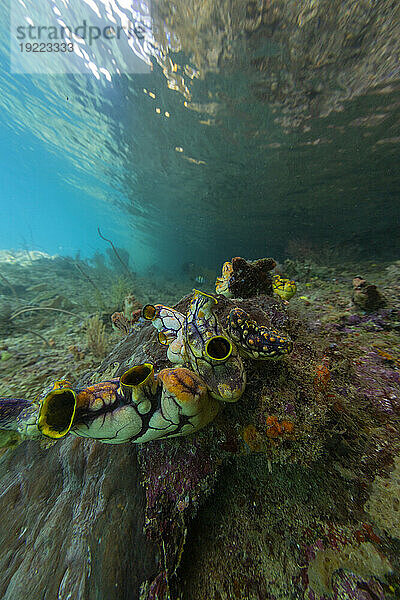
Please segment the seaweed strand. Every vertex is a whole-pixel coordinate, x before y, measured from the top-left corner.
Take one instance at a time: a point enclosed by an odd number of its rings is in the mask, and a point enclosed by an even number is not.
[[[82,276],[92,285],[99,297],[102,308],[104,308],[105,304],[105,302],[102,294],[100,290],[93,280],[92,279],[81,267],[77,262],[75,262],[75,266]]]
[[[123,267],[124,269],[128,274],[131,279],[133,278],[133,274],[129,268],[121,258],[119,254],[112,241],[104,237],[101,232],[100,227],[97,228],[100,238],[110,244],[117,258]]]
[[[37,332],[30,329],[25,328],[18,325],[18,329],[25,332],[29,333],[38,337],[44,341],[48,347],[51,347],[49,342],[48,341],[44,336]]]
[[[46,310],[60,312],[74,316],[78,318],[82,318],[79,315],[63,309],[59,309],[51,307],[30,307],[19,310],[10,316],[10,320],[11,320],[22,314],[26,312],[42,310]]]

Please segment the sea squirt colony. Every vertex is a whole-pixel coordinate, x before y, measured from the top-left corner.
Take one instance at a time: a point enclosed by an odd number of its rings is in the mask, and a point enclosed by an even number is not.
[[[167,346],[167,357],[174,367],[165,368],[155,375],[153,364],[147,363],[133,366],[120,377],[92,385],[83,389],[74,390],[68,381],[57,381],[52,390],[39,401],[31,402],[20,399],[0,398],[0,430],[15,430],[21,439],[45,437],[59,439],[69,434],[93,439],[110,444],[119,444],[127,442],[140,443],[177,436],[187,435],[200,429],[213,420],[223,403],[239,401],[246,387],[246,375],[242,357],[264,360],[279,359],[292,352],[293,344],[288,337],[259,324],[240,308],[233,308],[228,315],[226,328],[222,327],[213,310],[219,300],[212,295],[194,289],[186,314],[164,305],[145,305],[141,315],[157,329],[159,342]],[[284,304],[296,291],[295,283],[268,272],[276,266],[274,259],[261,259],[252,263],[238,257],[224,264],[221,278],[216,279],[216,292],[227,297],[240,293],[242,297],[264,293],[268,295],[277,294]]]

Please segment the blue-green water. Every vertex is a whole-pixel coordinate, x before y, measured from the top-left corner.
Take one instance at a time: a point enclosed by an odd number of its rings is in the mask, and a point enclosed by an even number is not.
[[[339,51],[322,74],[315,67],[312,82],[315,89],[296,89],[292,79],[302,81],[296,61],[287,58],[278,82],[270,84],[276,73],[269,74],[274,58],[286,57],[282,40],[273,45],[270,32],[259,30],[251,35],[236,25],[227,58],[221,49],[220,67],[207,63],[209,31],[199,31],[196,44],[182,28],[181,39],[169,44],[164,34],[175,29],[169,20],[161,32],[158,9],[166,11],[169,4],[154,8],[153,26],[160,43],[151,60],[151,74],[51,74],[35,75],[10,73],[10,34],[4,27],[1,40],[1,209],[0,236],[2,248],[35,248],[51,253],[90,255],[104,246],[97,234],[98,226],[120,246],[127,248],[137,269],[156,263],[164,270],[176,271],[186,261],[214,268],[232,255],[285,257],[293,239],[316,246],[340,244],[354,247],[364,258],[395,258],[398,251],[398,144],[399,96],[394,69],[382,69],[374,84],[367,88],[369,73],[364,65],[369,49],[363,46],[350,67],[361,71],[350,83],[348,64],[342,63]],[[54,10],[55,2],[43,2],[42,10]],[[33,4],[26,2],[26,14],[34,11]],[[7,23],[7,10],[3,7],[3,23]],[[170,82],[178,75],[177,90]],[[270,67],[259,67],[264,57]],[[80,5],[74,7],[78,20]],[[307,58],[301,68],[307,72]]]

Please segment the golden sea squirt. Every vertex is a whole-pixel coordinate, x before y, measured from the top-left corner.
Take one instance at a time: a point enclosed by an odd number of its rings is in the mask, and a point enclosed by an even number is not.
[[[283,299],[287,301],[291,299],[295,294],[297,290],[296,283],[292,280],[282,277],[278,274],[273,274],[272,286],[273,292]]]
[[[246,381],[246,376],[243,364],[235,344],[221,327],[213,310],[217,302],[216,298],[195,289],[188,310],[184,326],[184,339],[186,352],[191,368],[205,381],[212,396],[226,402],[236,402],[244,392]]]
[[[256,321],[252,320],[248,314],[241,308],[235,307],[230,312],[228,318],[228,331],[231,337],[236,343],[241,353],[246,357],[260,360],[271,359],[278,359],[290,353],[293,348],[293,343],[288,337],[280,334],[276,331],[264,326],[258,325]]]

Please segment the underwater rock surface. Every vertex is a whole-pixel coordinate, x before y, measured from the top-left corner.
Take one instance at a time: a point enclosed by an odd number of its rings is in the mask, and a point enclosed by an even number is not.
[[[225,329],[233,307],[244,311],[261,326],[278,331],[293,340],[293,351],[279,361],[243,359],[247,375],[246,391],[237,403],[225,405],[215,421],[193,436],[138,445],[107,446],[88,440],[67,438],[45,450],[36,442],[25,442],[16,449],[6,451],[0,460],[1,544],[0,559],[1,580],[0,594],[4,599],[53,598],[167,600],[207,598],[211,600],[326,600],[330,599],[395,600],[400,594],[398,527],[391,524],[396,513],[397,477],[394,467],[400,454],[400,398],[399,359],[395,347],[398,334],[400,299],[398,285],[389,281],[384,289],[387,307],[366,315],[355,312],[350,303],[351,281],[349,276],[338,296],[336,279],[330,288],[321,281],[303,289],[287,303],[275,295],[263,295],[246,299],[229,299],[218,295],[214,313]],[[80,378],[82,387],[120,374],[137,363],[152,362],[156,372],[168,365],[167,348],[157,342],[157,332],[150,322],[139,320],[96,370]],[[185,314],[192,297],[188,294],[174,308]]]
[[[129,445],[113,448],[91,441],[69,438],[46,450],[34,442],[27,442],[2,457],[0,468],[1,491],[0,508],[2,515],[0,530],[1,549],[0,556],[0,596],[5,600],[33,599],[66,600],[70,598],[93,600],[100,598],[119,600],[137,597],[140,583],[155,570],[155,547],[147,540],[142,531],[144,515],[144,494],[139,482],[135,448]]]

